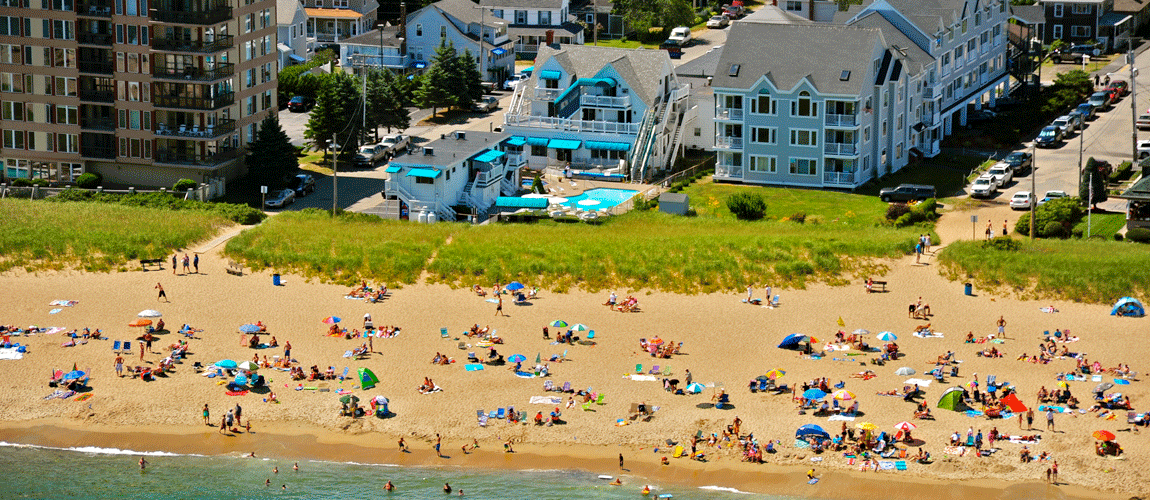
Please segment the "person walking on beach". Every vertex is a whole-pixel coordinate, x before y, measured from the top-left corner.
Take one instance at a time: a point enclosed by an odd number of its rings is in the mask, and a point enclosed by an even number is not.
[[[916,264],[920,263],[920,260],[923,253],[923,244],[920,239],[920,242],[916,245],[915,249],[916,259]]]
[[[1054,431],[1054,413],[1053,409],[1048,408],[1046,415],[1047,425],[1047,430]]]
[[[407,452],[408,450],[404,439],[401,437],[398,442],[399,450],[402,452]]]
[[[222,416],[219,431],[222,434],[227,434],[227,420],[226,416]]]
[[[190,272],[190,260],[189,255],[185,253],[182,260],[183,270],[184,274],[189,274]]]
[[[118,377],[123,377],[123,372],[122,374],[124,360],[123,360],[122,356],[118,355],[117,356],[114,363],[114,367]]]
[[[158,282],[154,288],[155,289],[159,290],[157,300],[162,299],[166,302],[170,302],[162,285]]]
[[[496,313],[496,315],[501,316],[506,316],[503,312],[503,300],[501,295],[497,295],[498,301]]]
[[[200,258],[199,257],[198,253],[196,253],[195,255],[194,253],[193,266],[196,274],[199,274],[198,266]]]
[[[624,468],[624,458],[622,453],[620,453],[619,456],[619,468],[622,469]]]
[[[986,238],[988,240],[992,238],[993,234],[993,232],[992,223],[988,221],[985,232]]]
[[[205,425],[211,425],[209,420],[210,416],[209,406],[208,403],[205,403],[202,411],[202,415]]]

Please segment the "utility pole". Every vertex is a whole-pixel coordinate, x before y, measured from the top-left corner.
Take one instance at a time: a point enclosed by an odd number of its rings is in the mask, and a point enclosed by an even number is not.
[[[1135,86],[1135,78],[1137,75],[1137,71],[1135,67],[1135,60],[1132,45],[1132,41],[1129,37],[1127,39],[1128,51],[1127,59],[1130,66],[1130,78],[1129,85],[1131,94],[1129,100],[1131,105],[1132,121],[1132,157],[1131,161],[1133,166],[1138,166],[1138,153],[1137,149],[1138,139],[1137,116],[1138,114],[1137,110]]]
[[[1029,236],[1031,241],[1033,242],[1035,235],[1035,208],[1037,203],[1036,182],[1037,167],[1036,162],[1036,146],[1032,145],[1032,153],[1031,157],[1032,161],[1031,169],[1032,187],[1031,193],[1032,197],[1030,205]]]
[[[1086,234],[1086,238],[1089,239],[1092,233],[1092,218],[1093,196],[1094,195],[1093,180],[1092,182],[1094,171],[1092,170],[1089,175],[1088,198],[1088,229]]]
[[[333,158],[333,162],[332,167],[333,173],[332,177],[333,181],[333,205],[332,216],[335,217],[338,209],[338,191],[337,187],[338,181],[338,157],[344,146],[341,144],[337,144],[338,148],[336,154]],[[333,140],[337,140],[337,135],[333,134]]]

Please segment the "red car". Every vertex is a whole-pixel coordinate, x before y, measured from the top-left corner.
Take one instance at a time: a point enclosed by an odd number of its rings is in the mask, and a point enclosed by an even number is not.
[[[1112,81],[1107,88],[1107,90],[1116,90],[1118,95],[1124,97],[1130,93],[1129,85],[1126,81],[1118,80],[1116,81]]]

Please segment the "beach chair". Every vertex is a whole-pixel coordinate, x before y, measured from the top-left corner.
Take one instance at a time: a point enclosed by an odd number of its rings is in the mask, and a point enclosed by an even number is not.
[[[345,367],[340,377],[339,378],[341,382],[345,380],[347,378],[349,371],[349,367]]]
[[[643,372],[643,365],[641,364],[636,364],[635,369],[635,373],[638,374],[642,374]]]
[[[653,375],[659,375],[660,373],[660,366],[658,365],[654,365],[648,372],[648,374]]]
[[[477,422],[479,427],[486,427],[488,422],[488,417],[484,414],[484,410],[477,410]]]
[[[605,394],[601,393],[600,393],[595,400],[595,404],[600,405],[604,405]]]
[[[501,420],[506,418],[507,414],[505,408],[499,408],[496,414],[496,418]]]
[[[493,419],[497,418],[498,412],[498,410],[494,410],[490,412],[489,413],[487,416],[489,419]]]
[[[514,423],[518,415],[514,409],[514,407],[509,406],[507,409],[507,413],[506,417],[509,422]]]
[[[449,337],[448,330],[446,327],[442,327],[444,328],[441,328],[441,338],[447,338]]]
[[[839,404],[839,400],[835,399],[834,401],[833,399],[833,405],[831,409],[833,413],[837,415],[841,413],[843,409]]]
[[[569,381],[567,381],[563,384],[561,392],[568,393],[568,392],[572,392],[571,385]]]
[[[720,397],[718,401],[714,407],[718,409],[723,409],[729,402],[729,395],[724,393]]]
[[[588,334],[587,339],[590,340],[595,338],[595,332],[594,330],[590,330]]]
[[[665,367],[662,373],[663,376],[670,376],[672,373],[671,368],[669,365]]]
[[[769,379],[763,379],[765,380],[760,380],[757,389],[758,391],[762,392],[767,390]],[[836,399],[835,406],[837,410],[837,408],[838,404]]]
[[[478,363],[480,359],[476,356],[475,352],[469,352],[467,358],[469,362]]]
[[[546,391],[554,391],[554,384],[552,380],[548,380],[544,382],[543,390]]]
[[[464,341],[460,341],[457,346],[457,348],[461,350],[465,350],[467,349],[467,345]]]
[[[130,340],[128,341],[124,341],[122,345],[123,350],[122,351],[123,354],[130,355],[132,354],[132,341]]]
[[[771,304],[769,304],[773,307],[778,307],[780,303],[780,295],[774,295],[774,296],[771,300]]]
[[[581,406],[584,411],[594,411],[591,407],[591,402],[585,402],[587,403],[582,403]]]
[[[113,351],[117,353],[121,350],[121,341],[117,340],[115,340],[113,346]]]

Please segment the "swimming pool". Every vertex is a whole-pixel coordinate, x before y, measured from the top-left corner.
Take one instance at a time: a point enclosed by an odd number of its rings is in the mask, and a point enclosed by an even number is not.
[[[610,188],[596,188],[584,192],[579,195],[569,197],[567,202],[562,204],[566,206],[586,210],[604,210],[612,208],[626,201],[640,192],[633,190]],[[600,202],[597,204],[585,205],[578,205],[581,200],[594,200]]]

